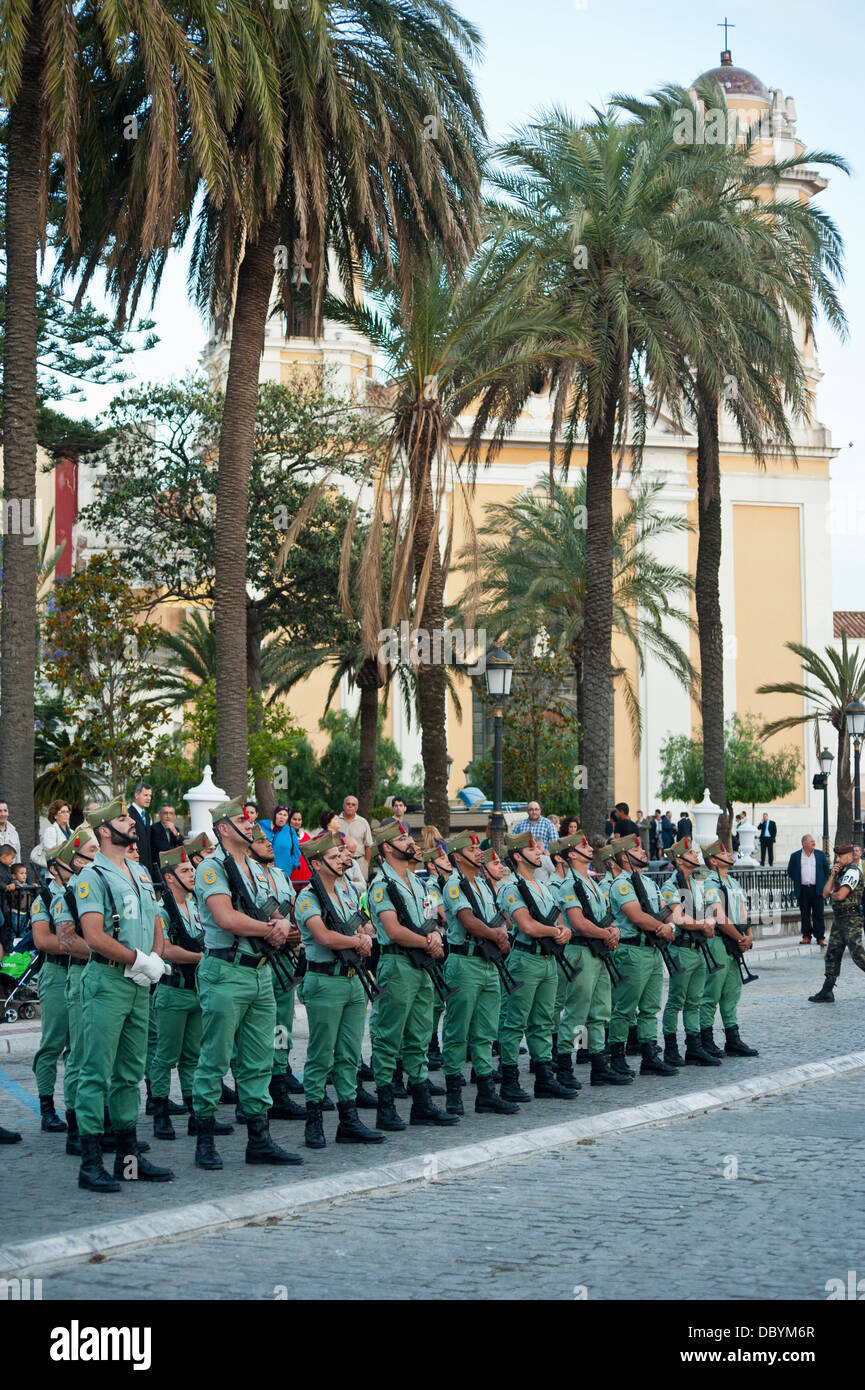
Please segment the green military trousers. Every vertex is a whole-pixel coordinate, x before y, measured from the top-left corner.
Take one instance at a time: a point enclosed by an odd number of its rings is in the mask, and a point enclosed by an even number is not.
[[[76,1110],[77,1089],[84,1046],[83,1019],[82,983],[84,966],[70,963],[66,976],[65,995],[69,1032],[69,1047],[64,1070],[64,1097],[66,1108]]]
[[[707,942],[714,959],[724,967],[716,973],[706,975],[700,1010],[700,1027],[714,1027],[716,1009],[720,1007],[721,1017],[724,1027],[737,1026],[737,1007],[742,988],[742,980],[737,961],[734,956],[729,955],[720,937],[716,935]]]
[[[443,1069],[446,1076],[460,1074],[469,1047],[474,1068],[478,1076],[489,1076],[492,1071],[492,1043],[497,1035],[501,1005],[501,991],[498,972],[494,964],[475,955],[465,956],[450,952],[445,963],[444,973],[448,986],[459,991],[449,998],[445,1011],[442,1038]]]
[[[65,993],[67,973],[63,966],[54,963],[47,956],[39,970],[37,987],[41,1018],[41,1036],[40,1045],[34,1056],[32,1067],[36,1079],[39,1096],[53,1096],[57,1077],[57,1063],[69,1046],[68,1020]]]
[[[324,1100],[327,1074],[331,1071],[338,1102],[355,1103],[358,1084],[357,1079],[366,1013],[366,996],[357,976],[327,975],[307,971],[301,984],[301,999],[306,1009],[309,1029],[307,1053],[303,1071],[304,1094],[308,1103],[319,1104]]]
[[[120,1133],[136,1127],[140,1105],[140,1084],[144,1076],[150,1006],[150,990],[137,985],[125,976],[123,964],[112,968],[91,960],[84,968],[81,986],[82,1006],[83,1051],[77,1086],[76,1113],[81,1135],[102,1135],[106,1103],[113,1128]]]
[[[702,952],[696,947],[670,946],[671,957],[682,973],[669,979],[667,1000],[662,1019],[662,1030],[665,1035],[677,1033],[678,1017],[682,1012],[686,1036],[696,1034],[700,1026],[700,1011],[706,980],[706,967]]]
[[[151,1004],[148,1032],[145,1065],[145,1077],[151,1081],[152,1068],[158,1045],[158,1017],[156,1007],[156,985],[150,986]]]
[[[152,1007],[157,1016],[157,1047],[151,1062],[150,1080],[153,1097],[168,1098],[170,1093],[171,1073],[175,1067],[178,1071],[182,1096],[186,1098],[192,1094],[193,1079],[201,1048],[202,1032],[202,1012],[195,988],[176,987],[163,982],[157,986]]]
[[[381,956],[376,981],[381,988],[387,987],[387,992],[379,996],[372,1048],[372,1066],[377,1087],[391,1085],[397,1060],[401,1058],[407,1080],[413,1085],[428,1078],[427,1052],[432,1032],[434,1004],[434,987],[427,971],[412,964],[408,957],[390,954]]]
[[[558,967],[553,957],[514,949],[508,957],[508,967],[514,979],[522,981],[522,987],[502,998],[499,1034],[501,1065],[518,1066],[520,1044],[524,1033],[533,1061],[550,1061],[552,1054],[552,1034],[554,1030]]]
[[[862,941],[862,921],[858,914],[853,918],[834,918],[830,933],[824,964],[826,978],[833,983],[838,979],[845,948],[849,950],[851,958],[860,969],[865,971],[865,952]]]
[[[201,1048],[192,1088],[195,1116],[206,1118],[215,1114],[222,1091],[222,1080],[231,1065],[240,1103],[247,1115],[265,1114],[273,1103],[268,1089],[272,1074],[276,1008],[270,967],[255,969],[205,955],[197,967],[197,985],[202,1014],[202,1033]]]
[[[636,1021],[639,1043],[657,1042],[657,1018],[661,1006],[663,975],[661,955],[657,948],[620,942],[616,955],[616,964],[627,979],[611,989],[612,1010],[609,1031],[610,1044],[626,1042],[630,1026]]]
[[[295,1012],[295,988],[283,989],[278,981],[274,977],[273,986],[276,1009],[276,1019],[272,1063],[272,1073],[273,1077],[285,1075],[289,1069],[289,1054],[291,1046],[293,1024]]]
[[[585,1027],[587,1035],[587,1047],[590,1054],[599,1054],[605,1050],[605,1030],[611,1015],[610,977],[601,959],[594,956],[587,947],[576,945],[566,947],[566,955],[570,962],[581,969],[575,980],[566,983],[563,1005],[558,1021],[558,1053],[570,1055],[579,1032]]]

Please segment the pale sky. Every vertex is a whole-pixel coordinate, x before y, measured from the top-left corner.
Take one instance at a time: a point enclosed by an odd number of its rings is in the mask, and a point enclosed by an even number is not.
[[[852,166],[852,178],[835,173],[819,201],[838,223],[847,248],[847,279],[843,299],[850,325],[850,339],[843,345],[818,327],[817,343],[824,377],[818,397],[818,413],[840,451],[832,466],[834,517],[842,517],[841,532],[833,537],[833,607],[865,609],[865,439],[861,405],[865,375],[865,256],[862,237],[865,209],[860,169],[864,21],[859,0],[825,0],[818,10],[804,0],[789,0],[782,6],[728,8],[732,61],[796,100],[799,136],[808,148],[843,154]],[[616,91],[642,95],[668,82],[689,83],[702,72],[717,65],[723,42],[724,7],[701,0],[654,0],[653,5],[624,0],[455,0],[456,7],[480,29],[486,46],[477,74],[491,138],[499,138],[546,106],[561,105],[584,117]],[[143,379],[165,379],[195,368],[206,336],[202,325],[186,296],[184,255],[177,254],[166,271],[154,313],[161,345],[134,362]],[[68,406],[70,414],[95,413],[106,405],[114,391],[94,387],[81,407]],[[771,577],[771,556],[764,566],[755,561],[755,579]]]

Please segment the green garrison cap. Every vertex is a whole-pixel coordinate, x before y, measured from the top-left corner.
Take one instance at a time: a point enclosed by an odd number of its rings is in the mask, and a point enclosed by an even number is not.
[[[453,836],[445,841],[445,847],[448,854],[480,843],[479,838],[467,831],[464,831]]]
[[[447,841],[437,840],[433,846],[425,849],[421,849],[420,856],[423,862],[427,863],[442,856],[447,854]]]
[[[635,835],[631,835],[613,840],[612,849],[614,854],[619,854],[628,851],[639,846],[639,838]]]
[[[378,846],[402,836],[403,832],[400,822],[394,819],[386,821],[376,829],[372,830],[372,836],[374,844]]]
[[[251,838],[253,842],[269,839],[266,834],[259,824],[256,822],[252,824],[251,833]]]
[[[210,840],[204,832],[202,832],[196,836],[189,838],[183,841],[183,848],[186,852],[188,856],[205,854],[208,850],[212,848]]]
[[[90,826],[94,828],[121,817],[127,813],[127,804],[119,798],[111,802],[103,804],[92,811],[86,813],[86,819]]]
[[[306,858],[320,857],[334,848],[342,848],[341,841],[332,835],[326,834],[317,837],[301,845],[301,851]]]
[[[613,844],[607,844],[601,847],[597,852],[598,857],[601,862],[606,863],[621,851],[615,843]]]
[[[212,809],[212,817],[214,824],[218,821],[227,818],[232,818],[239,815],[243,815],[245,819],[249,819],[248,815],[245,810],[244,797],[237,797],[232,800],[221,803],[216,806]]]
[[[47,853],[48,860],[55,857],[70,868],[74,857],[83,846],[96,839],[89,825],[85,822],[74,830],[67,840],[62,843],[59,847]]]
[[[493,862],[501,862],[495,848],[492,846],[482,852],[482,862],[486,864]]]
[[[671,862],[680,857],[685,853],[694,848],[690,837],[684,837],[683,839],[675,843],[664,851],[664,854]]]
[[[516,836],[505,835],[505,846],[508,852],[516,851],[533,845],[534,841],[530,832],[525,832]]]
[[[160,864],[160,868],[164,870],[174,868],[183,863],[188,863],[189,859],[185,850],[182,846],[166,851],[160,852],[159,858]]]
[[[551,856],[565,853],[569,849],[577,846],[582,847],[584,837],[580,831],[570,836],[551,842],[548,847],[548,851]]]
[[[730,853],[722,841],[717,840],[711,844],[702,848],[704,858],[708,858],[723,853]]]

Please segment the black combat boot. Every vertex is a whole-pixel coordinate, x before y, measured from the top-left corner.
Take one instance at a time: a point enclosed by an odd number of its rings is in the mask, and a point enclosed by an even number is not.
[[[362,1060],[361,1062],[358,1073],[359,1082],[374,1080],[374,1074],[371,1067]]]
[[[113,1171],[115,1178],[127,1181],[138,1180],[146,1182],[167,1182],[173,1180],[174,1175],[171,1170],[157,1166],[142,1156],[141,1147],[137,1142],[136,1132],[134,1128],[129,1130],[116,1132],[116,1146]]]
[[[510,1102],[528,1102],[532,1101],[532,1096],[521,1088],[519,1081],[519,1069],[517,1065],[510,1065],[502,1064],[501,1069],[502,1078],[500,1092],[502,1098]]]
[[[635,1074],[628,1065],[626,1059],[626,1044],[623,1042],[615,1042],[610,1045],[610,1065],[612,1070],[618,1074],[629,1078],[633,1080]]]
[[[726,1041],[724,1051],[729,1056],[759,1056],[759,1051],[745,1044],[741,1038],[738,1025],[725,1028]]]
[[[812,996],[809,996],[809,1002],[835,1002],[834,991],[834,982],[826,978],[823,983],[819,992]]]
[[[358,1081],[355,1102],[356,1108],[368,1110],[377,1109],[377,1099],[368,1091],[362,1086],[360,1074],[358,1072]]]
[[[102,1164],[102,1153],[99,1136],[89,1136],[81,1135],[82,1162],[79,1170],[78,1185],[83,1189],[98,1192],[118,1192],[122,1185],[107,1173]]]
[[[560,1085],[576,1092],[582,1089],[582,1083],[575,1077],[571,1053],[554,1053],[556,1064],[556,1078]]]
[[[66,1110],[67,1132],[66,1144],[65,1146],[67,1155],[74,1156],[82,1156],[82,1151],[76,1113],[73,1109]]]
[[[678,1075],[678,1069],[674,1066],[669,1065],[662,1059],[658,1045],[654,1042],[641,1044],[642,1059],[640,1070],[641,1075],[651,1074],[665,1076],[673,1076]]]
[[[575,1099],[578,1093],[571,1088],[561,1084],[557,1079],[550,1061],[535,1060],[535,1071],[534,1094],[535,1098]]]
[[[115,1133],[111,1122],[109,1110],[104,1106],[103,1123],[103,1132],[100,1138],[100,1144],[102,1152],[114,1152],[115,1148]]]
[[[215,1171],[223,1169],[223,1162],[214,1145],[215,1120],[213,1115],[206,1117],[193,1116],[190,1125],[194,1121],[196,1129],[196,1140],[195,1165],[202,1169]]]
[[[52,1095],[39,1096],[41,1119],[41,1128],[43,1132],[60,1133],[67,1133],[67,1124],[56,1113]]]
[[[152,1090],[150,1078],[146,1076],[145,1080],[146,1094],[146,1101],[145,1112],[146,1116],[151,1117],[155,1114],[155,1100],[152,1094]]]
[[[221,1088],[221,1093],[219,1103],[221,1105],[236,1105],[238,1100],[237,1092],[223,1081]]]
[[[636,1056],[641,1055],[641,1045],[638,1038],[637,1026],[631,1026],[629,1029],[626,1047],[626,1056]]]
[[[290,1095],[298,1095],[303,1093],[303,1086],[302,1082],[293,1072],[290,1065],[284,1075],[286,1089]]]
[[[322,1116],[322,1107],[320,1103],[307,1101],[305,1113],[306,1117],[304,1141],[306,1146],[312,1149],[322,1149],[327,1145],[323,1129]]]
[[[284,1075],[277,1075],[272,1077],[269,1086],[269,1092],[273,1100],[273,1105],[269,1112],[269,1118],[282,1120],[299,1119],[305,1119],[307,1115],[306,1108],[293,1101],[287,1087]]]
[[[378,1103],[377,1107],[376,1128],[385,1131],[400,1131],[405,1129],[406,1125],[398,1113],[394,1104],[394,1089],[392,1085],[377,1086],[377,1093]]]
[[[394,1099],[408,1099],[408,1092],[405,1086],[402,1061],[398,1060],[395,1067],[392,1085]]]
[[[588,1064],[591,1059],[591,1055],[587,1047],[578,1047],[576,1054],[576,1065],[581,1065]]]
[[[685,1063],[690,1064],[695,1064],[703,1066],[718,1066],[722,1065],[721,1057],[714,1057],[703,1047],[698,1033],[686,1034],[686,1042]]]
[[[447,1097],[446,1104],[446,1113],[458,1116],[463,1116],[464,1111],[461,1093],[460,1075],[445,1075]]]
[[[184,1102],[188,1115],[187,1135],[194,1137],[198,1135],[200,1122],[195,1115],[193,1101],[191,1096],[184,1096]],[[217,1136],[230,1134],[234,1132],[234,1125],[218,1121],[214,1115],[212,1133]]]
[[[332,1112],[335,1108],[334,1102],[329,1097],[327,1093],[327,1088],[325,1085],[325,1091],[321,1104],[324,1113]]]
[[[594,1086],[601,1085],[615,1085],[632,1084],[634,1079],[630,1072],[626,1074],[615,1071],[610,1064],[610,1060],[606,1051],[596,1054],[590,1054],[591,1070],[590,1084]]]
[[[173,1141],[176,1136],[168,1110],[168,1098],[156,1097],[154,1101],[154,1116],[153,1131],[155,1139]]]
[[[0,1144],[4,1144],[9,1145],[21,1142],[22,1137],[20,1133],[8,1130],[0,1126]]]
[[[268,1118],[266,1114],[251,1115],[247,1120],[248,1139],[244,1160],[249,1164],[301,1165],[304,1159],[299,1155],[284,1150],[273,1141],[269,1133]]]
[[[384,1142],[385,1136],[369,1128],[360,1121],[355,1102],[338,1102],[339,1120],[336,1135],[336,1143],[344,1143],[363,1144]]]
[[[710,1056],[717,1058],[722,1059],[724,1054],[717,1046],[714,1041],[712,1026],[700,1027],[700,1041],[703,1048]]]
[[[428,1067],[430,1071],[436,1071],[442,1069],[443,1061],[438,1034],[437,1032],[432,1035],[427,1053]]]
[[[430,1095],[436,1097],[445,1095],[446,1091],[445,1087],[441,1086],[434,1082],[428,1077],[427,1080],[429,1087],[429,1091]]]
[[[515,1114],[519,1112],[519,1104],[505,1099],[496,1093],[491,1076],[477,1076],[477,1093],[475,1103],[475,1113]]]
[[[409,1120],[410,1125],[429,1125],[433,1126],[448,1125],[454,1125],[459,1123],[459,1116],[440,1109],[432,1104],[429,1082],[425,1081],[410,1084],[412,1103]]]
[[[685,1059],[681,1054],[678,1048],[676,1032],[669,1034],[664,1034],[664,1062],[675,1067],[681,1067],[685,1065]]]

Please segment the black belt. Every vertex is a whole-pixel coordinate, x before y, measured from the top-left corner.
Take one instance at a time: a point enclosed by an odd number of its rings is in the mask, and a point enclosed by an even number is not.
[[[469,957],[481,957],[481,951],[475,943],[471,942],[466,942],[461,944],[457,944],[449,943],[449,953]]]
[[[51,955],[46,957],[47,962],[64,970],[68,970],[69,960],[69,956],[60,956],[56,957]]]
[[[699,943],[697,940],[690,937],[686,937],[681,940],[677,940],[671,944],[675,945],[678,948],[684,948],[699,949]]]
[[[513,942],[514,949],[524,952],[534,954],[542,954],[542,948],[539,942],[527,943],[517,940]]]
[[[651,937],[647,936],[640,936],[635,938],[620,939],[620,945],[625,946],[638,946],[652,947],[652,942]]]
[[[111,968],[123,968],[123,963],[118,961],[108,959],[96,953],[91,953],[90,959],[90,963],[96,963]]]
[[[81,968],[87,963],[83,959],[76,957],[69,957],[69,967],[75,966]]]
[[[330,962],[318,962],[307,960],[307,970],[313,973],[331,976],[340,976],[353,979],[357,972],[355,966],[336,961]]]
[[[259,969],[268,962],[264,955],[254,955],[247,953],[239,953],[233,948],[206,949],[206,956],[255,969]]]
[[[177,988],[194,990],[194,984],[188,986],[182,975],[177,977],[173,974],[158,981],[158,986],[167,986]]]
[[[381,954],[400,955],[407,955],[407,949],[396,944],[391,943],[381,947]]]

